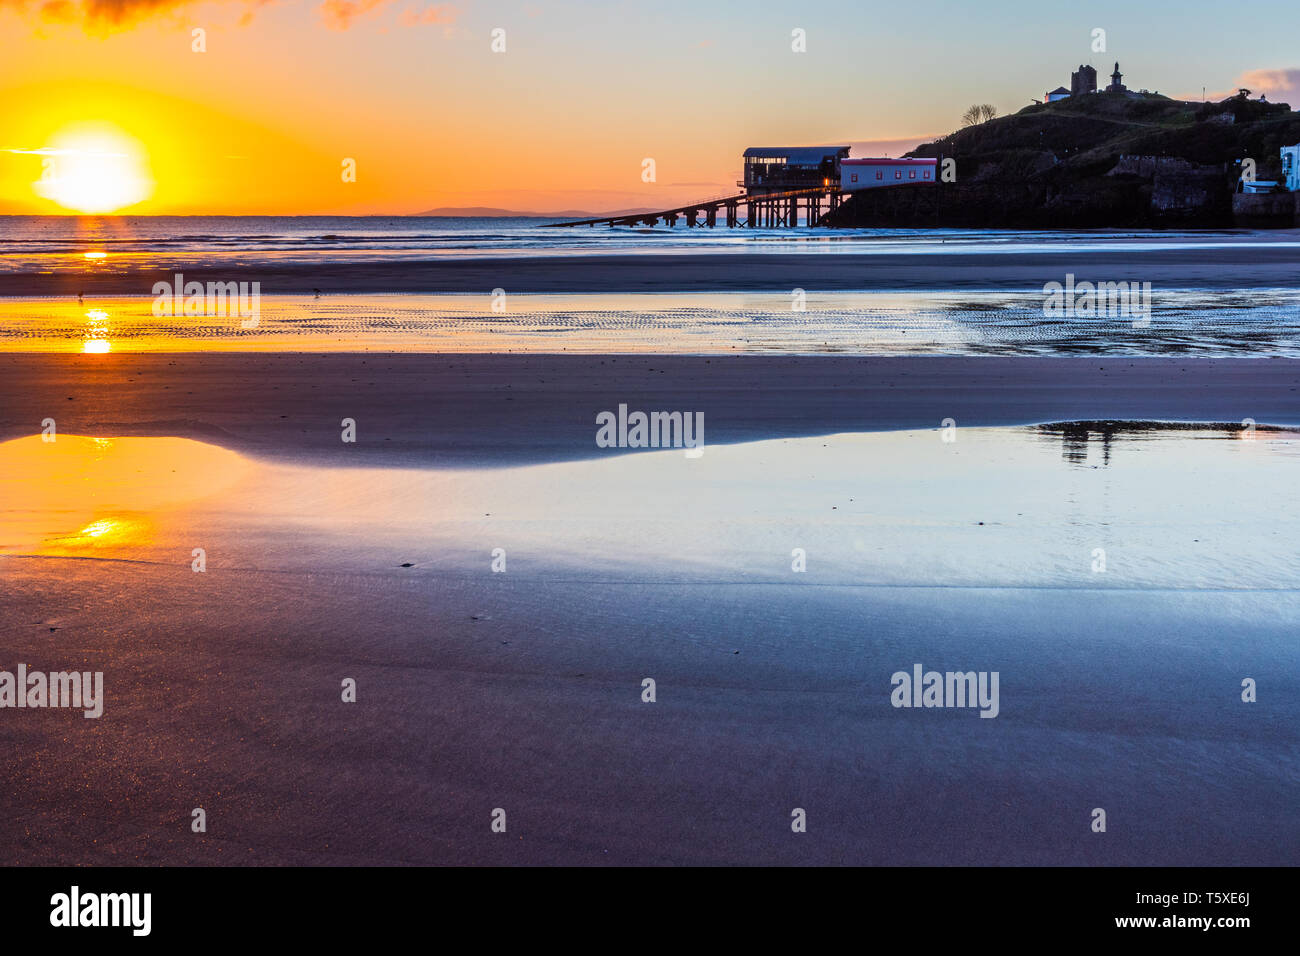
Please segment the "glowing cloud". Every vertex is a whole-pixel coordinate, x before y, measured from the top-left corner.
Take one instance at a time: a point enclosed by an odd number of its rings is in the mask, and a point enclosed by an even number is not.
[[[399,22],[404,26],[412,27],[422,25],[449,25],[455,22],[458,12],[456,8],[449,4],[437,4],[426,7],[422,10],[408,9],[403,12]]]
[[[397,0],[325,0],[317,9],[326,26],[331,29],[342,31],[350,29],[357,21],[369,17],[394,4]],[[455,21],[458,14],[457,8],[451,4],[434,4],[421,9],[409,8],[403,11],[399,18],[399,24],[409,27],[434,24],[449,25]]]
[[[1211,102],[1223,100],[1237,95],[1239,87],[1249,89],[1253,99],[1262,94],[1272,101],[1288,103],[1294,108],[1300,105],[1300,68],[1284,68],[1282,69],[1259,69],[1247,71],[1241,75],[1232,90],[1216,92],[1212,90],[1206,94],[1206,99]],[[1196,99],[1200,97],[1187,95],[1186,99]]]
[[[83,24],[96,29],[108,31],[123,29],[140,21],[169,11],[194,5],[198,0],[0,0],[0,6],[16,10],[20,13],[32,15],[42,21],[63,24]],[[262,5],[267,0],[224,0],[224,2],[253,7]]]

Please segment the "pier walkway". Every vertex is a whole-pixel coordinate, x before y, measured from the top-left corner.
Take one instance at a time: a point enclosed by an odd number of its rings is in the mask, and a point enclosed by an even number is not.
[[[545,224],[554,227],[594,226],[599,224],[631,226],[639,225],[654,226],[661,220],[671,228],[683,219],[688,227],[704,226],[715,227],[721,223],[727,227],[778,228],[797,227],[802,209],[807,226],[819,226],[828,213],[838,208],[846,195],[838,183],[783,192],[761,193],[746,193],[703,200],[660,211],[606,216]]]

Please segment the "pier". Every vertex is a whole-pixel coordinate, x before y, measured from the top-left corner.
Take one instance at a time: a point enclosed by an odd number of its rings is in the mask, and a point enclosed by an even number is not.
[[[688,227],[712,227],[791,228],[798,226],[802,211],[807,226],[819,226],[828,213],[838,208],[846,195],[837,179],[834,183],[777,192],[748,192],[704,200],[660,211],[608,216],[545,224],[549,226],[573,227],[605,224],[609,226],[656,226],[661,220],[671,228],[683,219]]]

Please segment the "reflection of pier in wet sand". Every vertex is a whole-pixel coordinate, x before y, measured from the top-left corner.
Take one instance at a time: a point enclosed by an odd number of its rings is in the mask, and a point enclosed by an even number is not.
[[[1146,440],[1174,433],[1200,433],[1188,437],[1214,437],[1252,440],[1257,435],[1276,437],[1297,436],[1294,431],[1276,426],[1262,425],[1247,420],[1240,423],[1207,423],[1140,421],[1081,421],[1048,423],[1036,427],[1040,434],[1060,439],[1062,446],[1062,456],[1069,464],[1086,465],[1090,444],[1101,444],[1103,466],[1110,465],[1112,444],[1117,440]]]

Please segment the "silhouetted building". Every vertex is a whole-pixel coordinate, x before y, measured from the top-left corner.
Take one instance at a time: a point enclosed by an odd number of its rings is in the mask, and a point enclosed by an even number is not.
[[[777,192],[838,183],[840,179],[840,161],[849,155],[850,146],[829,146],[825,147],[752,147],[744,151],[744,187],[750,192]]]
[[[1071,91],[1072,97],[1090,93],[1095,93],[1097,89],[1097,74],[1095,69],[1089,65],[1081,65],[1078,70],[1072,74]]]
[[[1116,62],[1114,71],[1111,76],[1111,84],[1106,88],[1106,92],[1126,92],[1126,88],[1122,82],[1122,75],[1120,72],[1118,62]]]
[[[1062,99],[1067,98],[1071,95],[1071,91],[1063,87],[1059,87],[1045,94],[1045,102],[1055,102]]]

